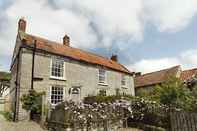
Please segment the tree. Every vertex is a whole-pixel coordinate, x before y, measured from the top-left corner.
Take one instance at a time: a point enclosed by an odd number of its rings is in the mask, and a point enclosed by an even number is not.
[[[195,83],[195,84],[192,88],[191,92],[192,92],[193,99],[192,106],[192,110],[193,112],[197,112],[197,83]]]
[[[153,92],[153,98],[158,101],[162,104],[166,105],[170,107],[179,108],[186,110],[191,110],[192,106],[192,105],[194,98],[192,94],[192,93],[183,82],[179,79],[175,77],[170,77],[167,81],[160,85],[156,86],[156,87]]]

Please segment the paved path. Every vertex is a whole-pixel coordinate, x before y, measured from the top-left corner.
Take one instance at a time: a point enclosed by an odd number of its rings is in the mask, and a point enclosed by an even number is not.
[[[29,121],[25,122],[16,122],[18,123],[10,122],[6,121],[2,115],[0,115],[0,131],[45,131],[47,130],[43,130],[37,123]]]

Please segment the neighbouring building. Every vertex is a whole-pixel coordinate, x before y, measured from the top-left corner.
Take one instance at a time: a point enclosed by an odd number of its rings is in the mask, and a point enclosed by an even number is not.
[[[136,75],[135,80],[135,94],[138,95],[149,92],[152,92],[155,86],[158,85],[162,84],[164,82],[170,77],[180,77],[181,73],[181,67],[179,66],[174,66],[176,67],[172,67],[167,69],[162,70],[149,73],[141,75]]]
[[[9,99],[9,95],[10,89],[9,91],[10,87],[10,73],[6,72],[0,72],[0,111],[9,111],[9,101],[10,103]]]
[[[187,86],[188,88],[193,89],[193,88],[197,83],[197,68],[193,68],[195,69],[191,69],[182,71],[180,78],[183,82],[184,80],[184,82]]]
[[[12,103],[12,110],[14,113],[14,120],[20,120],[28,118],[28,113],[22,109],[20,98],[22,95],[28,93],[29,89],[33,89],[39,92],[45,92],[45,101],[42,102],[45,104],[56,105],[57,103],[62,101],[71,99],[75,101],[80,101],[85,97],[89,95],[96,95],[100,93],[108,95],[113,95],[118,93],[134,95],[134,81],[132,75],[134,74],[122,65],[118,63],[118,59],[116,55],[113,55],[110,59],[88,52],[75,48],[71,47],[70,39],[66,34],[63,38],[63,43],[59,43],[55,42],[39,37],[32,35],[26,33],[26,22],[24,19],[20,19],[18,23],[18,31],[15,48],[13,54],[12,62],[11,67],[11,73],[12,77],[11,82],[10,95]]]
[[[181,80],[189,86],[187,87],[191,86],[191,88],[193,84],[196,83],[197,71],[197,69],[193,69],[185,70],[182,71],[181,66],[175,66],[170,68],[162,70],[149,73],[141,75],[140,73],[137,74],[134,79],[135,83],[135,95],[139,95],[145,93],[152,92],[153,90],[156,85],[160,85],[171,77],[176,77],[181,79],[179,80]]]

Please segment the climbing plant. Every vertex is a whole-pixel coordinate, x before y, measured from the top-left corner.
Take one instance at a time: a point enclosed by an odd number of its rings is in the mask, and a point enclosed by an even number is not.
[[[37,114],[41,113],[42,103],[41,98],[40,100],[41,96],[45,93],[44,92],[40,93],[35,91],[36,90],[30,90],[28,94],[24,94],[21,98],[22,104],[22,108],[28,111],[30,111],[34,113],[38,113]]]

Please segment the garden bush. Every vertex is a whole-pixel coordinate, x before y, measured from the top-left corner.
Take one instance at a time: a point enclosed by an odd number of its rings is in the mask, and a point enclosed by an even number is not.
[[[146,100],[142,98],[130,96],[104,96],[98,95],[100,96],[90,96],[86,97],[82,103],[77,103],[79,104],[69,101],[67,101],[61,104],[56,106],[56,110],[62,110],[60,111],[64,113],[66,120],[63,122],[70,123],[69,125],[73,125],[72,123],[77,120],[77,123],[81,123],[82,125],[87,124],[87,120],[91,121],[102,120],[102,121],[106,119],[107,120],[111,122],[115,121],[116,122],[121,120],[125,122],[126,119],[127,123],[126,125],[124,124],[126,126],[132,127],[134,123],[141,123],[145,125],[148,125],[157,127],[161,127],[167,129],[170,127],[169,118],[169,108],[154,101]],[[62,109],[66,111],[63,112]],[[56,115],[53,116],[56,117]],[[59,116],[58,119],[60,118]]]
[[[10,121],[13,120],[13,114],[10,112],[0,112],[0,114],[2,114],[6,120]]]
[[[39,93],[34,90],[30,90],[28,94],[24,94],[21,98],[22,104],[22,108],[28,111],[35,112],[33,113],[39,114],[41,113],[42,105],[41,96],[45,93],[41,92],[43,93]]]

